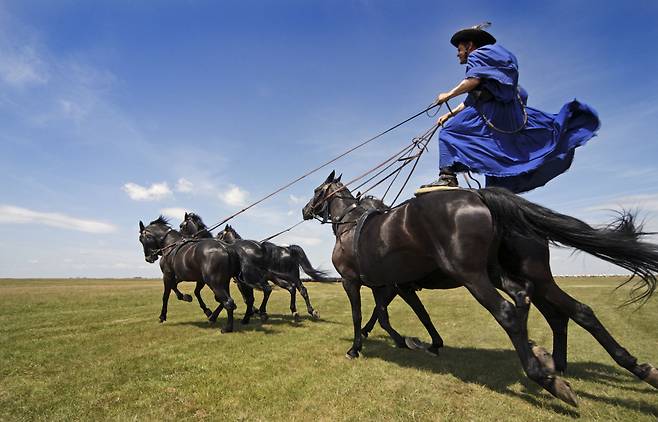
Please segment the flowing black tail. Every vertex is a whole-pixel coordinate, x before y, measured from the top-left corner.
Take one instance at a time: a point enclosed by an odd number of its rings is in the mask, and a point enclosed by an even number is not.
[[[292,255],[301,267],[306,274],[310,276],[313,280],[320,281],[324,281],[327,277],[326,272],[313,268],[307,257],[305,253],[301,247],[297,245],[290,245],[289,248]]]
[[[634,216],[630,213],[622,213],[616,224],[601,228],[594,228],[582,221],[530,202],[502,188],[485,188],[477,191],[486,205],[491,211],[495,226],[501,235],[512,234],[533,238],[539,241],[547,241],[575,248],[631,271],[632,276],[626,283],[636,276],[640,277],[632,292],[628,303],[648,300],[656,289],[656,273],[658,273],[658,245],[639,240],[645,234],[633,224]]]

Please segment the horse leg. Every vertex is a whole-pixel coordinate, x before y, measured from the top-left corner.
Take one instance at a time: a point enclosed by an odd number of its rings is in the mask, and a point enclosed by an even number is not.
[[[193,299],[191,295],[187,294],[183,294],[183,293],[179,291],[177,286],[173,286],[172,289],[176,295],[177,299],[181,301],[190,302],[192,302]]]
[[[202,282],[197,282],[195,287],[194,294],[198,301],[199,305],[206,316],[207,317],[211,317],[212,313],[203,300],[201,294],[201,292],[202,288],[206,285]]]
[[[296,307],[296,290],[294,285],[290,285],[292,286],[289,286],[288,291],[290,295],[290,310],[293,317],[294,322],[299,322],[301,318],[300,317]]]
[[[658,369],[647,363],[641,364],[637,364],[637,358],[632,355],[616,341],[600,322],[590,307],[576,300],[563,291],[554,283],[545,286],[546,292],[545,299],[572,319],[579,325],[588,331],[604,348],[617,364],[628,370],[640,379],[648,383],[658,390]]]
[[[383,287],[378,287],[372,288],[373,295],[375,300],[375,307],[380,325],[389,335],[395,343],[397,348],[408,348],[405,338],[398,333],[390,324],[388,311],[387,310],[387,306],[390,302],[389,297],[389,289],[388,285]]]
[[[258,312],[260,316],[261,322],[266,322],[268,318],[267,311],[267,304],[272,291],[272,288],[265,278],[265,274],[251,265],[244,265],[242,268],[242,272],[239,281],[246,284],[251,287],[256,287],[262,289],[263,293],[263,298]]]
[[[216,308],[211,314],[208,318],[208,319],[211,323],[215,323],[219,315],[223,309],[224,307],[222,303],[220,302]]]
[[[560,311],[549,302],[542,297],[535,295],[531,301],[544,317],[552,330],[553,336],[553,344],[552,357],[556,371],[562,373],[566,372],[567,364],[567,332],[569,317]]]
[[[297,279],[295,285],[299,291],[305,302],[307,308],[307,312],[316,320],[320,318],[319,312],[313,308],[311,304],[307,289],[298,277]]]
[[[524,327],[523,315],[519,313],[515,306],[506,300],[496,291],[487,274],[483,272],[482,274],[473,274],[466,278],[465,286],[481,305],[487,309],[506,332],[514,345],[524,370],[528,377],[556,397],[574,406],[578,405],[577,397],[571,388],[569,383],[551,373],[549,369],[543,366],[533,353],[530,346],[527,335],[527,327]]]
[[[353,346],[347,351],[346,356],[350,359],[359,358],[359,352],[362,348],[361,327],[361,320],[362,318],[361,313],[360,282],[348,280],[343,277],[342,285],[349,299],[351,307],[354,333]]]
[[[378,320],[378,309],[377,305],[375,305],[372,312],[371,317],[361,330],[361,333],[363,337],[367,338],[369,334],[373,329]],[[384,307],[387,307],[397,294],[397,292],[395,288],[391,286],[386,286],[381,288],[382,290],[382,295],[381,300]],[[373,291],[373,299],[375,296],[374,289]],[[383,288],[385,290],[385,296]]]
[[[176,284],[174,275],[166,272],[163,276],[163,280],[164,290],[162,298],[162,305],[161,312],[159,318],[159,322],[162,323],[166,320],[167,314],[167,310],[168,302],[173,285],[174,287]]]
[[[254,314],[254,294],[252,288],[243,283],[239,282],[237,285],[240,292],[244,300],[246,305],[246,309],[245,314],[241,322],[243,324],[248,324],[252,315]]]
[[[222,333],[232,332],[234,327],[233,326],[233,314],[236,307],[235,303],[230,296],[229,287],[230,278],[226,277],[226,279],[212,280],[215,282],[208,282],[209,280],[205,281],[212,289],[215,296],[215,300],[221,304],[218,307],[217,314],[221,311],[220,306],[226,309],[227,313],[227,323],[221,330]]]
[[[167,309],[168,300],[171,292],[171,287],[170,287],[165,283],[163,296],[162,297],[162,304],[161,313],[159,317],[159,322],[162,323],[166,321]]]
[[[506,240],[501,247],[500,264],[510,278],[506,278],[500,287],[513,298],[518,308],[526,308],[527,297],[537,308],[547,321],[553,333],[553,356],[540,346],[532,345],[533,353],[548,367],[562,373],[566,370],[567,360],[567,326],[569,317],[552,305],[540,294],[534,294],[532,290],[537,286],[536,289],[542,291],[544,285],[554,283],[550,267],[550,260],[548,243],[517,237]],[[531,287],[530,291],[522,286]]]
[[[534,301],[533,295],[534,287],[531,282],[518,282],[514,280],[506,278],[500,282],[501,286],[500,288],[512,298],[519,316],[523,322],[524,327],[526,327],[526,336],[527,334],[527,321],[529,313],[531,301]],[[531,349],[536,358],[539,359],[543,366],[553,373],[556,371],[556,365],[552,355],[543,347],[538,345],[529,339]],[[562,339],[566,348],[566,338],[563,339],[555,335],[555,330],[553,330],[554,336],[554,349],[561,353],[561,348],[556,349],[555,344],[556,340],[561,343]],[[542,311],[550,326],[551,322]],[[564,358],[566,361],[566,349],[564,352]],[[562,358],[562,353],[559,358]]]
[[[427,351],[436,355],[439,355],[439,350],[444,344],[443,340],[439,334],[431,320],[431,319],[424,306],[420,300],[414,288],[409,286],[397,286],[397,292],[402,298],[413,310],[428,332],[432,340],[432,344],[427,350]],[[417,348],[417,345],[413,345],[413,348]]]

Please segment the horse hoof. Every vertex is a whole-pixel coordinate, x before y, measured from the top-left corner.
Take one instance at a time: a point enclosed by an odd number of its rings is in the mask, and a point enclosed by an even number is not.
[[[221,328],[220,332],[223,334],[228,333],[234,332],[232,328]]]
[[[216,322],[217,318],[216,317],[212,318],[214,317],[209,317],[208,319],[209,323],[214,324]]]
[[[647,376],[642,380],[644,381],[651,385],[655,388],[658,389],[658,369],[649,364],[646,364],[650,369]]]
[[[241,319],[241,323],[242,325],[246,325],[248,324],[250,320],[248,319],[243,319],[242,321]]]
[[[578,397],[572,389],[569,382],[559,377],[555,377],[552,384],[552,391],[549,390],[554,396],[567,403],[575,407],[578,407]]]
[[[434,356],[439,356],[439,352],[440,346],[436,346],[432,345],[426,349],[427,350],[425,351]]]
[[[346,354],[346,357],[351,360],[355,359],[359,357],[359,353],[358,352],[353,350],[354,349],[349,349]]]
[[[415,337],[405,337],[405,343],[406,347],[412,350],[425,350],[429,349],[430,345],[421,341],[421,340]]]
[[[267,314],[263,312],[263,313],[260,314],[260,319],[262,323],[265,323],[269,318],[268,314]]]
[[[363,338],[368,338],[369,332],[364,330],[363,331],[362,329],[361,334]]]
[[[186,294],[183,296],[183,300],[187,302],[192,302],[193,300],[192,296],[188,294]]]
[[[311,314],[311,315],[315,320],[319,320],[320,319],[320,315],[318,311],[316,310],[314,310]]]
[[[166,321],[166,318],[160,317],[159,319],[159,323],[162,323]]]
[[[301,321],[301,319],[300,315],[296,312],[292,314],[293,319],[294,323],[295,321],[296,323]]]
[[[532,352],[542,365],[546,369],[551,373],[549,374],[555,374],[556,370],[554,361],[551,354],[544,348],[540,346],[536,345],[531,341],[531,348]]]

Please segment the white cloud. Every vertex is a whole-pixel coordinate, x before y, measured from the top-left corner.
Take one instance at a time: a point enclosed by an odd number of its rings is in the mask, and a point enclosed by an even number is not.
[[[162,215],[172,218],[177,219],[182,221],[187,210],[182,208],[166,208],[161,210]]]
[[[219,194],[219,196],[222,201],[231,206],[242,206],[246,204],[246,200],[248,196],[248,192],[241,189],[238,186],[232,185],[230,189],[225,192]]]
[[[42,224],[48,226],[98,234],[115,232],[116,228],[114,225],[97,221],[76,218],[57,213],[45,213],[8,205],[2,205],[0,208],[0,224]]]
[[[623,208],[626,209],[633,209],[638,208],[643,211],[658,211],[658,193],[652,194],[643,194],[623,196],[619,198],[614,202],[609,202],[586,208],[586,211],[593,211],[617,209]]]
[[[0,78],[8,85],[19,87],[32,84],[43,84],[47,82],[48,78],[42,62],[32,47],[24,47],[20,50],[13,49],[5,44],[0,47]]]
[[[289,197],[291,203],[296,205],[299,204],[303,204],[306,202],[304,198],[296,196],[292,194],[290,194]]]
[[[151,186],[147,188],[131,182],[125,184],[122,188],[129,196],[132,199],[138,201],[157,201],[171,196],[172,192],[166,182],[152,184]]]
[[[192,192],[193,187],[194,187],[193,183],[188,180],[184,178],[180,178],[177,182],[176,187],[176,191],[184,193],[187,193]]]

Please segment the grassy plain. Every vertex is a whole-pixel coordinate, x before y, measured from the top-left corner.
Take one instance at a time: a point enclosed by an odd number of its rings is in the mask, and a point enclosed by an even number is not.
[[[205,320],[197,304],[170,300],[168,322],[157,323],[161,301],[161,282],[154,280],[0,280],[0,420],[458,420],[656,420],[658,416],[658,391],[619,368],[590,335],[570,322],[569,379],[582,401],[578,410],[563,404],[527,380],[504,332],[464,289],[441,292],[421,291],[421,297],[447,344],[438,358],[422,352],[396,349],[379,326],[365,342],[362,359],[350,361],[343,356],[350,345],[352,328],[348,301],[339,284],[307,283],[311,299],[323,318],[316,322],[306,316],[297,324],[289,317],[287,293],[277,290],[272,294],[267,324],[256,320],[232,334],[222,334]],[[558,281],[568,292],[591,306],[616,339],[643,362],[658,363],[658,297],[639,310],[618,307],[625,297],[625,291],[612,291],[620,278],[569,278]],[[399,298],[390,306],[392,324],[404,334],[428,338],[423,328]],[[529,322],[532,339],[551,349],[550,329],[533,308]],[[363,289],[364,314],[372,308],[371,294]],[[183,284],[181,289],[191,293],[194,284]],[[245,306],[240,302],[237,315],[241,316]],[[214,303],[206,291],[207,304]]]

